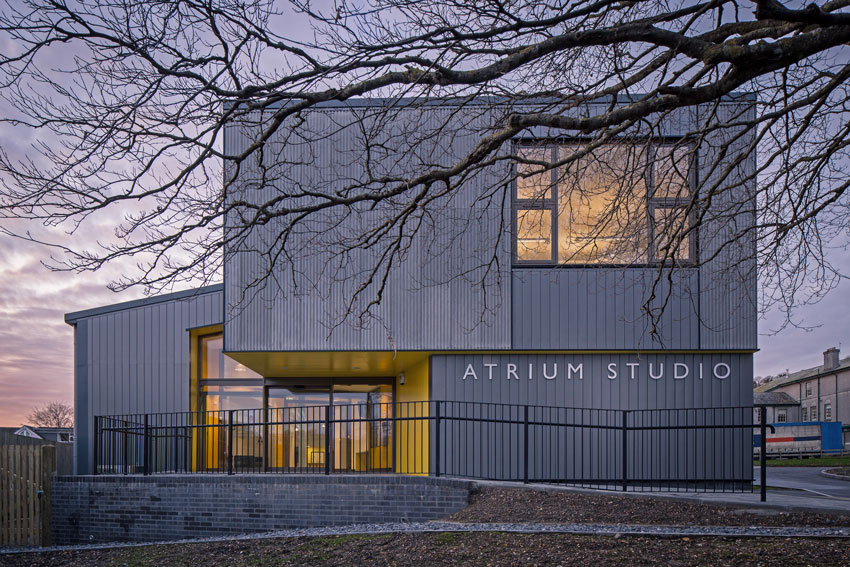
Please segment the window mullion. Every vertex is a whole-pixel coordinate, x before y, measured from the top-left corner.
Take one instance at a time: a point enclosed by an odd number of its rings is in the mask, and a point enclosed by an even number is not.
[[[559,197],[558,176],[557,174],[558,168],[553,166],[550,173],[551,177],[551,186],[550,190],[551,202],[551,222],[552,226],[551,235],[552,241],[551,260],[553,264],[559,264],[559,226],[558,209]],[[559,145],[555,144],[551,149],[551,164],[557,163],[559,152]]]

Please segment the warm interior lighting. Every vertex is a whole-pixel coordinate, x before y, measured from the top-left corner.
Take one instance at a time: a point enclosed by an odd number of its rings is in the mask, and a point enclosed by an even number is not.
[[[546,260],[551,260],[552,254],[552,215],[550,210],[533,210],[517,210],[517,257],[523,261]]]
[[[520,148],[518,154],[520,158],[550,163],[556,159],[566,164],[557,169],[554,178],[549,171],[535,174],[542,166],[518,162],[515,201],[515,237],[517,261],[536,263],[633,265],[669,258],[691,260],[692,237],[688,234],[689,220],[685,207],[690,199],[692,147],[685,144],[667,144],[653,145],[642,141],[637,143],[605,144],[569,162],[570,157],[584,148],[577,144],[569,144]]]

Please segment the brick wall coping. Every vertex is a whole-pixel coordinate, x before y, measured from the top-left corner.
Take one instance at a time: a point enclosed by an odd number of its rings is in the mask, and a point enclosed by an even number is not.
[[[218,474],[161,474],[145,476],[136,474],[120,475],[63,475],[54,477],[54,482],[87,484],[96,483],[117,483],[160,484],[166,483],[181,484],[292,484],[296,485],[313,484],[335,484],[388,485],[395,484],[437,486],[450,488],[471,489],[474,485],[473,481],[454,478],[406,475],[402,474],[335,474],[331,475],[309,474],[270,474],[240,474],[236,475]]]

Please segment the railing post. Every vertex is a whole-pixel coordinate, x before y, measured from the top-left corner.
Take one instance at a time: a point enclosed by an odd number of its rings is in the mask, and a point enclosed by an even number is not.
[[[190,472],[190,448],[192,441],[193,429],[192,431],[191,425],[193,421],[193,415],[191,412],[187,417],[188,426],[183,429],[183,455],[184,465],[183,469],[186,473]]]
[[[227,460],[228,475],[234,475],[233,466],[233,418],[234,410],[228,410],[228,437]]]
[[[94,436],[93,459],[94,464],[93,469],[93,474],[98,475],[99,459],[100,429],[100,417],[96,416],[94,418]]]
[[[627,422],[628,410],[622,410],[622,422],[621,426],[622,438],[622,491],[626,493],[628,482],[628,456],[627,433],[628,433]]]
[[[529,465],[528,461],[529,457],[529,406],[525,404],[524,409],[524,454],[523,465],[524,473],[523,482],[527,484],[529,481]]]
[[[332,443],[331,405],[326,406],[325,425],[325,475],[329,475],[331,468],[331,458],[330,451]]]
[[[123,474],[128,476],[129,472],[129,442],[127,430],[125,425],[122,431],[122,441],[123,445],[122,450],[122,456]]]
[[[441,422],[440,401],[435,401],[435,439],[434,443],[435,447],[435,476],[440,477],[440,432]]]
[[[150,475],[149,464],[149,418],[148,414],[144,414],[143,425],[143,475]]]
[[[267,399],[264,403],[264,407],[262,410],[263,423],[262,428],[263,428],[262,443],[263,454],[262,458],[263,466],[263,473],[268,472],[269,448],[268,438],[269,432],[269,428],[268,424],[269,420],[268,404]]]
[[[169,432],[173,434],[173,472],[178,473],[179,472],[178,465],[179,455],[179,451],[177,429],[174,423],[175,419],[173,415],[170,420],[170,424]],[[166,439],[172,439],[169,435]]]
[[[762,406],[759,411],[760,417],[760,501],[765,502],[767,493],[766,480],[767,477],[766,472],[767,465],[766,460],[766,436],[767,432],[766,413],[766,407]]]

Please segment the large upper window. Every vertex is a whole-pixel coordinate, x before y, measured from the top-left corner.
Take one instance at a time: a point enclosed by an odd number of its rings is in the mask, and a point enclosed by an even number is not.
[[[692,147],[683,143],[643,144],[621,143],[602,145],[589,152],[580,144],[521,145],[517,147],[518,162],[514,198],[515,261],[521,264],[612,264],[623,265],[644,264],[666,260],[688,262],[694,259],[694,241],[689,211],[692,182]]]

